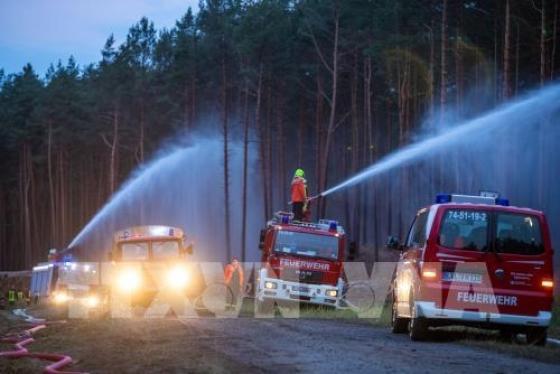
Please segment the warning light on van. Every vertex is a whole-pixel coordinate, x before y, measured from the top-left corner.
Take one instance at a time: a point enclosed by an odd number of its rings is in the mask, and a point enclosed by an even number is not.
[[[542,280],[542,282],[541,283],[543,288],[553,288],[554,286],[554,282],[551,280]]]
[[[508,199],[499,197],[495,199],[495,204],[498,205],[505,206],[509,206],[509,201]]]
[[[437,194],[436,197],[436,204],[442,204],[451,202],[451,195],[449,194]]]
[[[491,205],[509,206],[509,199],[501,197],[497,193],[481,192],[480,196],[469,195],[449,194],[445,194],[441,193],[436,195],[436,204],[459,203],[484,204]]]
[[[429,269],[427,269],[422,271],[422,277],[426,279],[435,279],[437,275],[437,273],[435,270]]]

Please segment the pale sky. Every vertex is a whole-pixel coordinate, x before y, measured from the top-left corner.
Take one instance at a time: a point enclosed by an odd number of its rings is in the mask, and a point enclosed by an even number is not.
[[[118,45],[124,41],[129,28],[144,16],[154,23],[157,30],[173,27],[176,20],[186,13],[190,5],[196,13],[199,0],[33,0],[0,0],[0,67],[7,74],[19,72],[26,63],[30,62],[41,77],[44,75],[50,63],[56,64],[59,59],[65,64],[72,54],[80,66],[99,61],[101,57],[100,51],[109,35],[113,33]]]

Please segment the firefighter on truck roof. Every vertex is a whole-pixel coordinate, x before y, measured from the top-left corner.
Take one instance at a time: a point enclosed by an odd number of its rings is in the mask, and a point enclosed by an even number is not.
[[[307,183],[305,179],[305,174],[302,169],[298,168],[295,172],[291,185],[291,193],[292,211],[294,214],[294,219],[300,221],[304,220],[308,202]]]

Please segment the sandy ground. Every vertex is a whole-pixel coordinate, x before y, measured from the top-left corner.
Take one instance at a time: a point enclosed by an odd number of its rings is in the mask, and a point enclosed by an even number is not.
[[[547,363],[460,343],[460,339],[451,332],[435,332],[433,342],[411,342],[407,335],[394,335],[385,327],[377,327],[363,321],[336,319],[290,319],[282,318],[268,319],[240,318],[234,319],[195,318],[183,319],[76,320],[50,326],[36,334],[36,342],[29,346],[32,351],[66,352],[76,359],[72,369],[98,373],[129,372],[172,373],[195,372],[332,372],[372,373],[445,372],[544,373],[560,372],[560,363]],[[0,358],[0,373],[39,372],[41,364],[32,360],[11,360]],[[22,323],[4,312],[0,316],[0,334]]]

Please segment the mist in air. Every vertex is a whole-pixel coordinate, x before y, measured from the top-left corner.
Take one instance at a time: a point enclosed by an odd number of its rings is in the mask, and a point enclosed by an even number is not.
[[[158,153],[152,161],[135,171],[129,179],[97,213],[72,241],[69,246],[80,258],[103,259],[111,248],[113,233],[118,230],[139,225],[166,225],[182,228],[185,232],[188,242],[194,242],[194,250],[193,259],[203,261],[226,261],[224,201],[223,154],[223,138],[218,134],[192,137],[181,136]],[[234,141],[229,144],[230,169],[230,203],[231,246],[234,257],[241,255],[243,145]],[[247,260],[255,260],[258,252],[258,232],[261,222],[257,222],[257,205],[250,199],[247,214]],[[250,149],[248,162],[250,193],[258,193],[255,171],[257,167],[254,152]]]
[[[560,243],[560,231],[553,228],[560,227],[560,196],[555,186],[560,164],[560,149],[558,141],[560,137],[560,84],[555,84],[533,92],[467,120],[459,120],[451,113],[447,113],[443,122],[438,118],[424,125],[432,131],[408,145],[383,157],[359,173],[334,184],[320,195],[329,197],[329,215],[345,215],[345,210],[359,209],[363,205],[365,218],[362,222],[357,222],[348,214],[346,224],[353,229],[354,236],[374,247],[381,247],[387,234],[396,234],[404,237],[415,213],[419,208],[433,203],[435,195],[439,192],[478,194],[480,190],[497,191],[510,199],[512,205],[528,207],[545,211],[552,229],[553,243],[557,248]],[[465,104],[467,112],[469,105]]]
[[[510,199],[512,205],[531,207],[546,212],[552,229],[560,226],[560,198],[555,187],[560,157],[557,141],[560,137],[560,85],[550,85],[467,120],[451,119],[424,127],[432,130],[398,150],[383,157],[361,172],[346,179],[332,173],[328,178],[339,181],[320,195],[328,197],[327,216],[339,220],[345,225],[351,239],[359,241],[364,247],[381,249],[387,235],[394,234],[404,237],[415,212],[421,207],[431,204],[438,192],[478,194],[480,190],[497,191]],[[150,224],[158,224],[181,227],[195,244],[195,260],[225,260],[224,186],[223,173],[223,140],[220,134],[189,138],[180,137],[170,146],[164,147],[151,162],[137,170],[105,206],[95,215],[70,244],[82,255],[99,258],[110,249],[113,231],[132,226]],[[249,154],[247,244],[248,259],[258,260],[258,230],[263,226],[261,178],[256,149],[251,148]],[[230,202],[233,255],[239,255],[241,250],[242,175],[243,151],[241,143],[233,141],[230,145]],[[560,243],[559,230],[551,229],[554,245]],[[289,181],[282,181],[271,187],[276,190],[289,187]],[[272,210],[286,209],[281,199],[277,199]],[[362,209],[360,222],[350,211]],[[331,163],[335,166],[340,160],[333,156]]]

